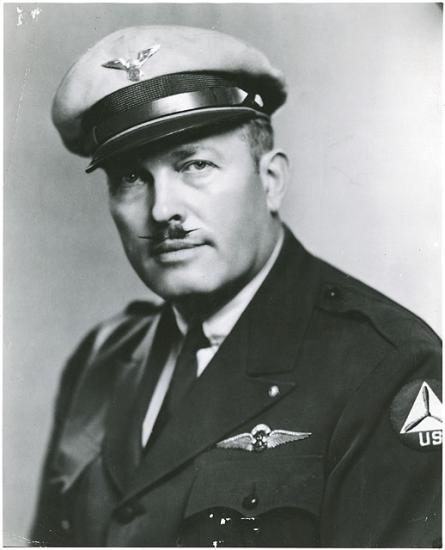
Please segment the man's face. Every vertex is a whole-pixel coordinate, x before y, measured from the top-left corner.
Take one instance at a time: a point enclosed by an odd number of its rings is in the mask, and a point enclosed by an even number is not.
[[[277,234],[277,219],[272,214],[267,198],[267,186],[261,171],[256,168],[247,139],[241,128],[224,133],[182,144],[151,154],[147,149],[106,168],[110,190],[110,210],[119,232],[129,261],[144,283],[156,293],[166,299],[178,300],[190,296],[210,295],[223,289],[241,287],[260,270],[273,248]]]

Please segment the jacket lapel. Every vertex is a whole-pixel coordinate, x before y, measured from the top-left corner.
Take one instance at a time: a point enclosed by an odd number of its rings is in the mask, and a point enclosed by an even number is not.
[[[320,292],[320,279],[319,262],[305,250],[285,226],[286,232],[283,248],[273,269],[244,313],[249,318],[249,354],[247,367],[250,374],[278,372],[292,370],[295,365],[295,361]]]
[[[134,358],[128,357],[127,350],[134,347],[134,341],[140,341],[143,334],[147,334],[147,319],[126,330],[125,338],[114,337],[112,342],[107,345],[107,349],[96,356],[89,357],[88,364],[80,380],[75,393],[65,422],[62,430],[51,469],[53,473],[52,482],[60,484],[62,493],[68,491],[84,469],[100,452],[105,433],[105,422],[115,388],[121,378],[132,372],[139,363],[136,352]],[[137,348],[140,354],[145,338],[142,345]]]
[[[319,284],[319,277],[316,263],[295,240],[291,234],[287,232],[284,246],[273,269],[207,368],[191,389],[180,415],[171,419],[156,439],[131,481],[125,499],[130,498],[172,472],[201,452],[211,447],[231,433],[237,427],[253,418],[289,393],[297,384],[294,369],[299,348],[311,315]],[[277,385],[280,391],[278,395],[269,396],[270,385]]]
[[[52,482],[59,484],[62,492],[68,491],[72,486],[84,469],[100,452],[105,430],[105,421],[114,384],[120,372],[132,367],[133,363],[122,363],[118,360],[108,363],[102,363],[89,370],[83,380],[81,390],[77,395],[64,426],[52,466],[53,475]]]
[[[153,389],[159,373],[160,362],[155,360],[154,356],[158,350],[153,345],[161,317],[159,314],[151,325],[145,337],[130,359],[120,371],[120,378],[114,386],[114,390],[111,397],[105,425],[105,436],[103,450],[104,466],[108,471],[119,490],[123,492],[139,463],[141,454],[140,429],[136,415],[138,411],[137,403],[142,396],[146,405],[150,395],[141,396],[141,390]],[[153,368],[146,368],[149,364]]]

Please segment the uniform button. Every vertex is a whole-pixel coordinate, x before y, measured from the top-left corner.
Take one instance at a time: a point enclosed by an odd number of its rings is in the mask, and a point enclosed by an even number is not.
[[[258,505],[258,499],[257,497],[253,495],[248,495],[250,496],[245,497],[242,502],[243,507],[249,510],[251,510],[255,509]]]
[[[60,528],[61,526],[62,531],[66,533],[70,531],[71,527],[70,521],[66,519],[62,519],[60,523]]]
[[[335,287],[331,287],[327,289],[325,293],[326,298],[328,298],[333,299],[338,297],[339,293],[338,289]]]
[[[271,397],[276,397],[278,394],[279,396],[280,391],[279,387],[277,385],[273,385],[269,387],[268,391],[268,395]]]
[[[135,503],[127,503],[127,504],[119,508],[115,512],[115,517],[120,523],[125,524],[131,522],[132,520],[143,512],[143,507]]]

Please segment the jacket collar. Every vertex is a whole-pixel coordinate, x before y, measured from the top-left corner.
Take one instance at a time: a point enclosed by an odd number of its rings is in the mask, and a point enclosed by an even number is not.
[[[248,319],[249,331],[249,354],[247,364],[248,373],[253,375],[263,373],[270,373],[291,371],[294,367],[296,355],[301,344],[319,293],[320,277],[318,262],[311,256],[295,238],[289,229],[285,226],[285,241],[281,252],[274,267],[245,313]]]

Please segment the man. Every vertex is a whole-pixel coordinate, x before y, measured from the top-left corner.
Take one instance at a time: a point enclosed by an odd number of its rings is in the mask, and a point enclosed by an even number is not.
[[[231,37],[203,29],[160,27],[132,27],[109,35],[86,52],[63,79],[55,98],[52,117],[69,151],[92,158],[87,171],[103,168],[108,182],[110,209],[129,261],[146,286],[164,299],[163,305],[132,303],[125,312],[95,328],[82,342],[64,371],[32,538],[36,544],[59,546],[320,546],[397,547],[440,546],[440,450],[442,439],[439,340],[422,321],[385,297],[306,252],[280,220],[278,213],[288,178],[286,154],[274,148],[270,116],[287,98],[283,78],[261,53]]]

